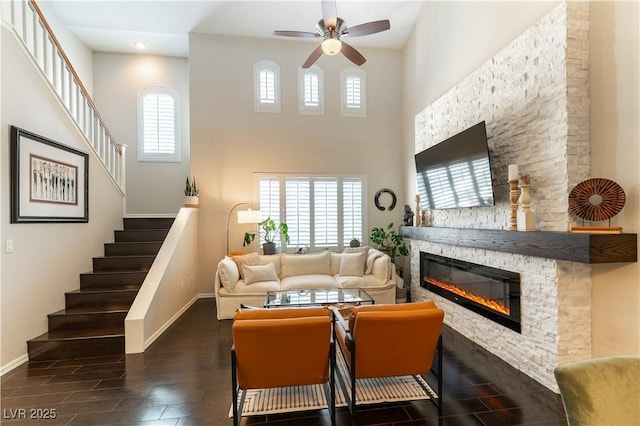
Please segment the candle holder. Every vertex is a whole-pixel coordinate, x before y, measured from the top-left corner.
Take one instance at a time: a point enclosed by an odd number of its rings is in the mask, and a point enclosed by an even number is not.
[[[517,214],[517,231],[535,231],[535,214],[530,210],[531,198],[529,190],[530,184],[530,178],[528,174],[526,174],[520,177],[519,185],[521,192],[519,200],[520,208]]]
[[[514,180],[508,180],[510,191],[510,197],[509,195],[510,203],[510,219],[509,230],[514,231],[518,230],[517,225],[517,221],[518,199],[519,195],[518,190],[518,179]]]

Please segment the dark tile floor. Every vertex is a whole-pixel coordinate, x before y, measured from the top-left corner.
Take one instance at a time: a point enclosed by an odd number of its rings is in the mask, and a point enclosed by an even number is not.
[[[228,415],[231,400],[230,371],[231,321],[216,321],[213,299],[200,299],[159,339],[144,354],[28,363],[3,376],[1,382],[2,424],[12,425],[232,425]],[[441,414],[428,400],[363,407],[353,419],[344,408],[338,410],[337,425],[375,425],[566,425],[561,400],[558,396],[452,330],[446,327],[443,331],[444,351],[444,406]],[[326,410],[244,418],[243,425],[276,424],[283,426],[310,426],[330,424]]]

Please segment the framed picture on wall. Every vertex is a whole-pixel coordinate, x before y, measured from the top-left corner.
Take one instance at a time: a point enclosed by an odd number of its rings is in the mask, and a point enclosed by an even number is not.
[[[11,223],[88,222],[88,171],[89,161],[88,154],[11,125]]]

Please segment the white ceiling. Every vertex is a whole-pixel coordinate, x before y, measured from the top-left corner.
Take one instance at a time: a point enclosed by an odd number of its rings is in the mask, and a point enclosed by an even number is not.
[[[45,0],[48,9],[52,10],[63,25],[94,51],[119,52],[139,52],[134,45],[137,40],[146,43],[149,47],[144,53],[188,57],[188,33],[193,32],[197,33],[282,39],[271,34],[275,30],[315,31],[315,25],[321,17],[320,0],[275,1],[255,1],[235,0],[231,1],[203,0],[139,0],[135,1],[113,0]],[[391,29],[381,33],[353,38],[348,42],[355,47],[362,46],[390,48],[401,48],[406,41],[422,6],[422,0],[337,0],[338,15],[350,26],[381,19],[390,19]],[[298,39],[302,42],[317,43],[314,39]]]

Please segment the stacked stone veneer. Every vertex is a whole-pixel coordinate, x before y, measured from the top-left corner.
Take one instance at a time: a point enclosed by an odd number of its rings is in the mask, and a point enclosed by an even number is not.
[[[519,164],[521,174],[528,173],[531,178],[531,192],[538,230],[566,232],[573,221],[568,212],[567,194],[575,184],[589,177],[590,167],[588,78],[589,56],[589,3],[562,3],[450,91],[416,116],[415,153],[419,152],[481,121],[486,121],[496,202],[495,207],[441,210],[430,212],[429,221],[432,226],[468,228],[507,229],[509,222],[507,171],[509,164]],[[445,323],[551,389],[557,391],[553,370],[557,365],[591,356],[591,270],[590,265],[434,243],[412,239],[412,289],[417,298],[435,299],[446,310]],[[428,252],[521,273],[521,308],[522,330],[519,334],[419,287],[419,251]]]

